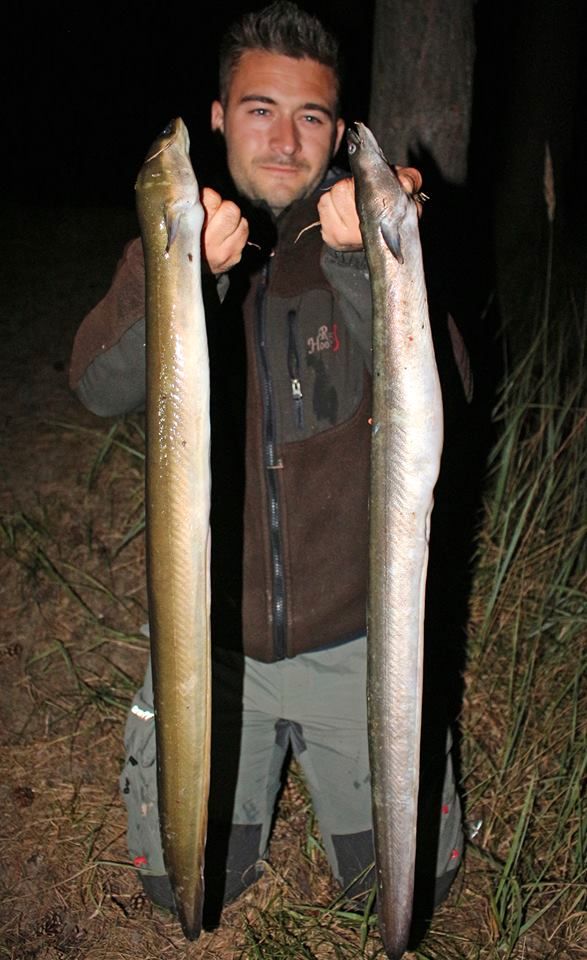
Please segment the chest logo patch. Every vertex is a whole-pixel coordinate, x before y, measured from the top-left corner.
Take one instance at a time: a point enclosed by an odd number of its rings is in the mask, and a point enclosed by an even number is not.
[[[337,324],[333,323],[330,330],[326,324],[319,327],[316,337],[309,337],[307,340],[307,352],[309,356],[324,350],[330,350],[334,353],[338,351],[340,347],[340,341],[337,332]]]

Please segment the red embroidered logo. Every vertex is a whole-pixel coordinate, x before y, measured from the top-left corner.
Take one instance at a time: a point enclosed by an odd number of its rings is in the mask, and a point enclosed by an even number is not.
[[[331,350],[336,353],[340,347],[340,343],[337,332],[337,324],[333,324],[331,331],[326,324],[319,327],[316,337],[309,337],[307,340],[307,351],[309,355],[325,350]]]

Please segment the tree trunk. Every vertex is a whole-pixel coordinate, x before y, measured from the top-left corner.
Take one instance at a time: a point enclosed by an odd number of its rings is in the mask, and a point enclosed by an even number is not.
[[[424,166],[423,158],[429,157],[444,182],[459,185],[465,183],[471,116],[474,51],[473,0],[376,0],[374,34],[370,123],[391,162]]]

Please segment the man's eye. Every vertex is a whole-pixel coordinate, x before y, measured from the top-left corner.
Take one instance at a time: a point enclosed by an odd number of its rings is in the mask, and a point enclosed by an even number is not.
[[[252,110],[252,113],[257,116],[265,116],[269,115],[269,111],[267,108],[261,107],[257,107]]]
[[[320,125],[323,123],[322,118],[314,115],[305,115],[304,118],[305,121],[311,124]]]

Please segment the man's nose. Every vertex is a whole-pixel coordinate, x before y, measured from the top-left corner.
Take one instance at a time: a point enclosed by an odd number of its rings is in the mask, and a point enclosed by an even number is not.
[[[274,151],[286,156],[292,156],[300,149],[300,141],[298,129],[293,118],[285,116],[279,118],[272,128],[271,146]]]

